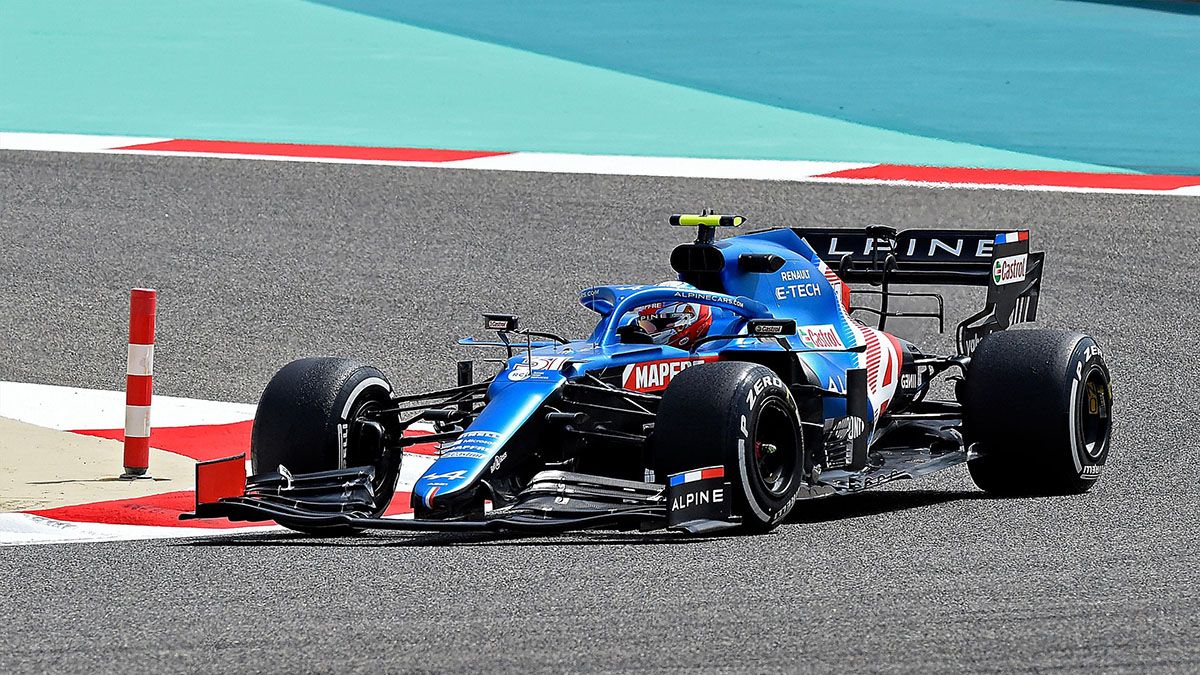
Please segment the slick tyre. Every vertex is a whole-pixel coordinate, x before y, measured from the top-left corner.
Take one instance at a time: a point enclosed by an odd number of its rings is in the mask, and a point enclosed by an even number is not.
[[[1103,352],[1092,338],[1082,333],[1041,329],[1000,331],[984,338],[973,353],[964,384],[965,430],[970,451],[968,467],[975,484],[988,493],[999,495],[1059,495],[1087,492],[1099,478],[1110,452],[1112,399],[1110,375]]]
[[[774,372],[764,366],[740,362],[723,362],[693,366],[679,373],[664,392],[655,424],[653,447],[656,480],[665,483],[670,474],[712,466],[723,466],[730,489],[732,514],[740,517],[744,530],[765,533],[783,521],[793,507],[802,481],[804,445],[795,401],[786,385]]]
[[[272,378],[260,398],[251,436],[251,456],[253,471],[257,473],[276,471],[281,464],[293,473],[307,473],[373,464],[380,458],[367,455],[371,453],[355,447],[349,433],[350,422],[368,406],[384,406],[390,401],[391,385],[378,369],[352,360],[328,357],[300,359],[287,364]]]

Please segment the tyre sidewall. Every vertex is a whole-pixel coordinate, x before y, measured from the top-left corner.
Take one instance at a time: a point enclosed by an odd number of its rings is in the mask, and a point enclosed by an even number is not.
[[[1069,405],[1068,413],[1067,434],[1071,446],[1070,465],[1063,465],[1062,470],[1074,476],[1080,483],[1079,488],[1099,478],[1102,468],[1106,464],[1111,445],[1111,421],[1112,395],[1110,373],[1102,350],[1091,337],[1083,336],[1074,346],[1068,359],[1067,376],[1064,395]],[[1099,374],[1103,384],[1101,395],[1105,398],[1102,404],[1109,410],[1110,426],[1102,441],[1089,451],[1085,442],[1083,420],[1087,405],[1086,383],[1093,374]]]
[[[767,531],[786,518],[794,505],[803,478],[804,448],[795,401],[782,380],[768,367],[744,362],[723,361],[689,367],[674,378],[662,396],[654,433],[654,469],[659,480],[665,482],[670,474],[712,466],[723,466],[729,486],[732,514],[741,517],[744,529],[759,532]],[[763,411],[775,404],[794,421],[793,432],[797,434],[796,461],[787,489],[779,496],[770,494],[758,473],[754,452],[754,435]]]
[[[788,488],[782,495],[772,495],[759,477],[756,465],[753,434],[764,411],[771,405],[781,406],[794,421],[799,419],[796,404],[789,390],[778,376],[764,368],[746,381],[745,385],[735,398],[735,423],[729,426],[734,437],[729,445],[735,455],[728,464],[737,468],[737,478],[741,484],[741,490],[737,491],[744,518],[752,518],[763,525],[772,526],[784,520],[795,504],[803,463],[803,443],[798,424],[793,427],[798,454]]]
[[[377,368],[345,359],[329,358],[311,358],[292,362],[279,371],[267,386],[259,403],[251,438],[252,464],[254,472],[275,471],[280,464],[296,474],[346,468],[350,444],[350,423],[366,401],[387,402],[392,388],[386,377]]]
[[[967,462],[976,484],[994,494],[1070,494],[1088,490],[1099,478],[1111,447],[1111,380],[1104,353],[1092,337],[1076,332],[1039,329],[1005,331],[987,336],[976,350],[967,373],[965,430],[970,444],[978,454]],[[1101,394],[1109,412],[1105,441],[1090,454],[1085,446],[1081,413],[1086,402],[1086,381],[1095,373],[1103,384]]]
[[[383,374],[372,366],[363,366],[350,375],[342,387],[337,400],[341,405],[335,409],[339,412],[336,418],[334,433],[337,445],[338,468],[371,464],[377,461],[379,457],[351,457],[350,434],[351,423],[365,404],[369,402],[381,405],[390,402],[391,385]]]

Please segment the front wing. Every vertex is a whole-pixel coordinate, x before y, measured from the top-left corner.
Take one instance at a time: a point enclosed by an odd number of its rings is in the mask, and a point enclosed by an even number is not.
[[[379,517],[391,495],[376,495],[373,467],[364,467],[297,475],[282,471],[246,477],[244,455],[199,463],[196,470],[196,505],[194,513],[184,514],[180,518],[226,518],[236,521],[273,521],[297,531],[378,530],[439,532],[506,532],[549,533],[598,528],[654,530],[664,528],[691,534],[709,533],[738,526],[738,519],[730,515],[729,492],[722,467],[706,467],[668,477],[668,485],[631,481],[560,471],[542,471],[535,476],[512,505],[492,510],[476,519],[420,519]]]

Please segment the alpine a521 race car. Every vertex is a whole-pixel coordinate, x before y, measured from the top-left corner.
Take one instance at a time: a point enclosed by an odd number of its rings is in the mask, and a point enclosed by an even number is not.
[[[715,240],[717,227],[742,225],[743,217],[707,214],[671,216],[672,225],[698,227],[696,241],[676,247],[669,258],[679,280],[650,285],[604,285],[583,290],[578,301],[600,317],[591,335],[578,341],[520,327],[517,315],[484,314],[484,327],[499,334],[495,341],[460,340],[461,344],[506,350],[497,375],[476,380],[472,361],[459,362],[457,386],[425,393],[399,394],[379,369],[343,358],[308,358],[289,363],[273,377],[261,397],[252,433],[250,477],[241,456],[198,465],[196,518],[271,520],[303,532],[345,532],[368,528],[435,531],[556,531],[608,527],[705,533],[734,527],[758,533],[779,525],[800,502],[855,492],[965,464],[978,487],[996,495],[1081,493],[1099,480],[1110,449],[1112,390],[1104,353],[1092,338],[1078,332],[1008,328],[1036,316],[1045,253],[1031,252],[1028,231],[778,228]],[[930,354],[884,329],[891,317],[926,317],[944,325],[944,302],[940,294],[894,289],[935,284],[986,288],[985,307],[957,325],[955,354]],[[384,518],[408,446],[437,442],[437,458],[411,487],[412,518]],[[874,328],[855,316],[874,318]]]

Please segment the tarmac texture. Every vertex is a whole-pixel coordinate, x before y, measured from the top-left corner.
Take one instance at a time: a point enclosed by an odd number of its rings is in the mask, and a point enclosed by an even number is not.
[[[668,213],[709,207],[748,215],[753,225],[1027,226],[1048,260],[1040,316],[1043,325],[1086,329],[1104,346],[1116,382],[1115,446],[1105,475],[1093,492],[1078,497],[995,500],[976,490],[963,469],[860,496],[802,505],[795,519],[768,536],[691,540],[635,534],[592,533],[548,539],[382,536],[320,541],[292,535],[10,548],[1,557],[0,671],[586,671],[647,670],[944,672],[1033,670],[1194,671],[1200,668],[1200,551],[1195,384],[1198,378],[1195,255],[1200,199],[1184,198],[513,173],[201,159],[0,153],[0,345],[0,379],[116,389],[122,385],[128,288],[146,285],[160,290],[156,393],[251,402],[276,368],[294,357],[317,354],[350,354],[381,366],[401,390],[452,382],[456,337],[476,333],[481,311],[513,311],[529,325],[580,335],[592,317],[575,303],[575,290],[599,282],[651,282],[669,278],[668,251],[693,233],[665,226]],[[949,348],[950,339],[926,323],[892,326],[931,351]],[[955,318],[976,307],[966,293],[951,293]]]

